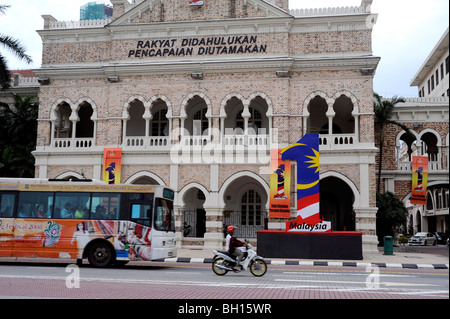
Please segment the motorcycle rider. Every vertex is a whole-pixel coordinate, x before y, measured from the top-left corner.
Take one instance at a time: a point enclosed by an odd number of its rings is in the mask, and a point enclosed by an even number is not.
[[[232,225],[231,225],[227,227],[228,236],[227,234],[226,239],[226,249],[231,257],[232,255],[236,260],[236,264],[235,269],[240,269],[240,263],[242,260],[244,256],[244,251],[239,247],[244,247],[245,245],[246,244],[242,242],[237,239],[234,235],[234,230],[236,227]]]

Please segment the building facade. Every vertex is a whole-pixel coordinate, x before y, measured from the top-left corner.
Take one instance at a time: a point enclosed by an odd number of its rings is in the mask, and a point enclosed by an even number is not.
[[[411,129],[412,133],[408,134],[404,131],[394,126],[387,128],[388,136],[388,148],[382,173],[382,178],[386,190],[393,192],[404,202],[409,211],[408,226],[408,231],[414,233],[422,231],[449,233],[449,92],[449,31],[448,27],[412,80],[411,86],[418,86],[419,98],[408,98],[405,103],[397,104],[393,119],[404,124]],[[428,156],[428,179],[426,205],[411,204],[410,200],[411,196],[412,156]]]
[[[411,86],[418,86],[418,93],[419,97],[450,97],[449,82],[450,65],[449,56],[449,29],[448,27],[440,39],[414,77],[411,81]]]
[[[449,111],[448,107],[450,101],[448,97],[429,98],[407,98],[405,103],[398,104],[395,109],[394,116],[395,120],[402,123],[411,129],[410,134],[395,126],[391,125],[386,128],[386,152],[384,156],[383,170],[381,174],[385,191],[390,191],[397,195],[405,204],[409,212],[408,227],[407,231],[414,233],[422,231],[439,232],[449,232],[449,226]],[[412,156],[428,156],[427,205],[411,204],[412,180]]]
[[[121,184],[158,184],[170,186],[176,191],[178,246],[186,247],[222,248],[225,225],[232,224],[239,226],[238,236],[252,240],[260,229],[284,229],[286,220],[268,218],[270,168],[270,149],[284,147],[296,142],[306,133],[320,133],[321,215],[331,221],[333,230],[355,230],[363,233],[363,252],[377,252],[375,190],[376,154],[373,113],[373,77],[380,58],[372,55],[372,30],[377,16],[370,11],[371,0],[363,0],[358,7],[289,10],[288,0],[208,0],[202,1],[148,0],[131,3],[125,0],[113,0],[113,20],[98,21],[90,25],[58,21],[51,16],[44,16],[44,29],[38,31],[43,41],[43,63],[37,72],[41,82],[38,139],[36,152],[36,177],[45,178],[81,177],[101,179],[103,149],[113,147],[122,149]],[[291,217],[296,217],[295,178],[292,178]]]
[[[14,104],[14,94],[23,97],[32,97],[37,98],[39,93],[39,89],[40,85],[38,81],[38,77],[36,75],[33,71],[28,69],[29,70],[11,70],[11,81],[9,89],[0,91],[0,102],[8,104],[11,106]]]

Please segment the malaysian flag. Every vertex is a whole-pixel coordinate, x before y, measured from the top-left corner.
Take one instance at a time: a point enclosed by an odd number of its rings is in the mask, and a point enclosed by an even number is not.
[[[192,6],[200,6],[204,4],[204,1],[200,0],[193,0],[189,2],[189,5]]]

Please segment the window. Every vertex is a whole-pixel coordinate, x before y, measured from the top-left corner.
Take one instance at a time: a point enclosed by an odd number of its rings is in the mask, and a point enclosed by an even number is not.
[[[208,128],[208,118],[206,117],[207,109],[208,108],[203,108],[195,113],[194,115],[193,124],[193,135],[195,136],[199,136],[203,135]]]
[[[92,198],[91,219],[119,219],[120,199],[120,194],[112,193],[93,193]]]
[[[241,205],[241,225],[253,226],[254,225],[262,225],[261,203],[261,199],[259,193],[253,190],[249,190],[242,196]]]
[[[249,110],[251,116],[248,122],[249,133],[252,134],[259,134],[262,126],[262,118],[261,114],[257,109],[250,107]]]
[[[173,202],[160,198],[156,198],[156,208],[154,220],[154,229],[161,231],[175,231],[174,217],[173,206]]]
[[[440,66],[441,80],[444,78],[444,67],[443,62]]]
[[[448,69],[450,69],[449,60],[449,56],[447,56],[445,61],[446,67],[446,74],[448,74],[450,70]]]
[[[168,121],[166,117],[167,111],[167,109],[162,109],[154,114],[152,120],[152,132],[151,136],[168,136]]]
[[[89,218],[90,204],[90,193],[66,193],[63,192],[55,194],[55,207],[53,215],[54,218],[58,218],[69,219],[73,218],[80,219]]]
[[[19,197],[18,208],[18,218],[50,218],[52,213],[53,205],[53,193],[49,192],[22,192]]]
[[[147,226],[152,226],[152,220],[151,218],[152,216],[151,211],[152,213],[152,208],[150,204],[132,204],[131,207],[131,219],[136,222]]]
[[[431,77],[431,90],[434,90],[435,87],[434,76],[433,74]]]
[[[15,194],[9,193],[2,193],[4,194],[0,194],[0,219],[1,217],[5,218],[9,218],[13,217],[13,214],[15,206]]]
[[[432,196],[428,191],[427,196],[427,210],[431,211],[432,209],[433,211],[433,201]]]
[[[438,68],[435,73],[436,79],[436,86],[440,85],[439,84],[439,73]]]
[[[428,82],[428,96],[431,92],[431,83],[429,79]]]

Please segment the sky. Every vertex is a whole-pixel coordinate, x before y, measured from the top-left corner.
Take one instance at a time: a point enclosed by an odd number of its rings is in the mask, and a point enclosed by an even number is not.
[[[373,0],[372,13],[378,14],[378,18],[373,30],[373,55],[382,57],[374,78],[374,91],[385,97],[399,96],[406,97],[418,97],[418,87],[410,87],[411,81],[449,25],[449,4],[447,0]],[[43,20],[41,15],[48,14],[54,16],[58,21],[79,20],[79,7],[92,0],[0,0],[0,4],[10,5],[5,15],[0,16],[0,33],[11,36],[19,40],[33,60],[32,65],[22,62],[8,52],[4,47],[0,47],[2,55],[6,56],[10,70],[19,69],[38,69],[41,64],[42,45],[41,38],[35,31],[43,28]],[[361,5],[361,0],[290,0],[290,9],[356,6]],[[105,3],[110,4],[110,0],[99,0]]]

